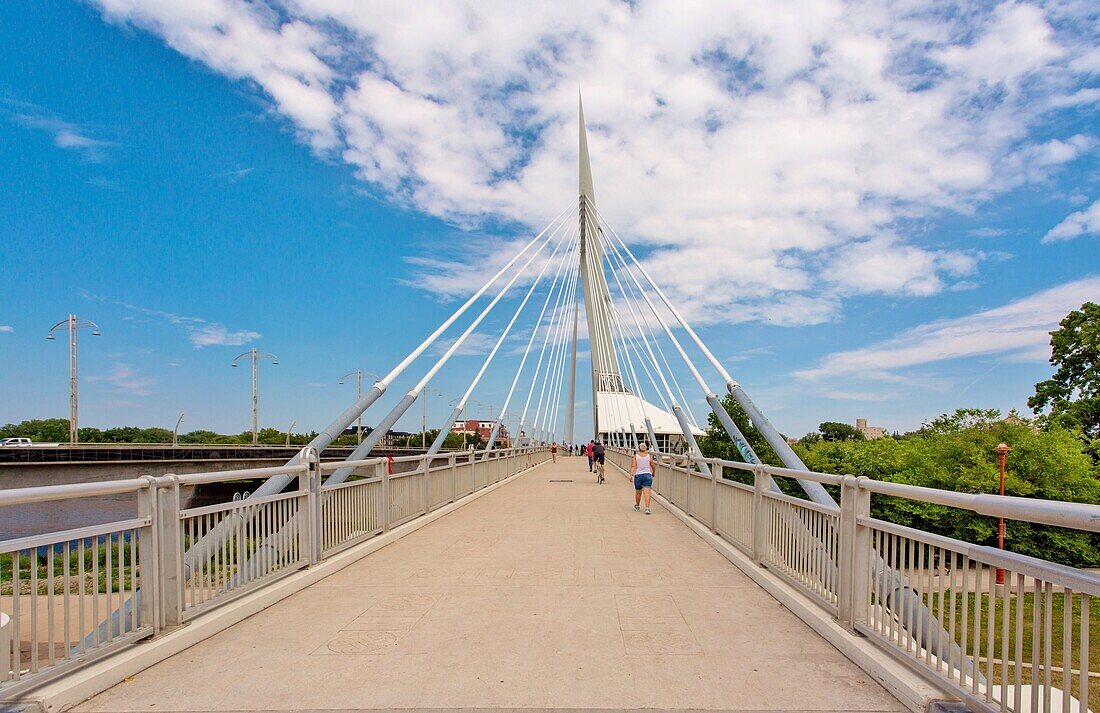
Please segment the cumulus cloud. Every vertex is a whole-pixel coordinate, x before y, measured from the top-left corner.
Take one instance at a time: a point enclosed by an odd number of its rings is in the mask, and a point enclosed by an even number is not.
[[[844,296],[862,293],[930,296],[977,269],[978,254],[921,243],[898,228],[902,220],[971,208],[1001,191],[1042,179],[1094,148],[1090,136],[1037,136],[1051,108],[1088,103],[1087,77],[1099,64],[1085,5],[1041,7],[1019,2],[945,9],[940,3],[866,4],[821,0],[777,4],[753,2],[625,3],[614,0],[528,4],[434,3],[430,13],[415,3],[342,0],[204,0],[186,3],[92,0],[109,20],[149,30],[180,52],[233,79],[251,82],[318,154],[346,161],[376,194],[467,228],[487,223],[539,228],[576,197],[576,90],[584,89],[598,202],[626,239],[642,246],[643,261],[691,317],[705,322],[767,319],[787,325],[834,319]],[[469,265],[426,263],[412,281],[443,297],[475,290],[494,260],[512,246],[504,240],[472,240]],[[879,274],[875,264],[887,264],[894,274]],[[848,275],[832,270],[853,261]]]
[[[7,325],[0,325],[0,333],[12,333],[15,331],[13,326]]]
[[[1073,213],[1067,217],[1043,236],[1042,243],[1049,243],[1069,240],[1082,235],[1093,235],[1100,234],[1100,200],[1098,200],[1085,210]]]
[[[1049,334],[1067,313],[1100,294],[1100,277],[1091,277],[1066,283],[998,307],[958,318],[933,322],[907,330],[888,340],[860,349],[835,353],[825,357],[817,366],[794,373],[798,378],[809,380],[854,377],[880,381],[896,381],[904,378],[901,370],[954,358],[988,355],[999,355],[1007,359],[1044,361],[1049,358]]]

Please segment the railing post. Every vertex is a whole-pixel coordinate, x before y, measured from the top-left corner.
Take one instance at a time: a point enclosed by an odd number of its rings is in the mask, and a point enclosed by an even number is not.
[[[307,517],[299,518],[299,552],[308,553],[309,565],[315,565],[320,561],[323,542],[322,534],[324,527],[322,511],[321,474],[319,454],[316,449],[308,448],[303,453],[303,460],[307,466],[307,470],[299,475],[299,491],[306,494]]]
[[[158,510],[156,477],[144,476],[148,488],[138,492],[138,517],[150,519],[150,525],[139,533],[137,542],[139,567],[137,575],[140,580],[136,583],[141,602],[134,602],[131,606],[139,606],[139,618],[142,626],[152,626],[155,634],[160,628],[160,588],[157,574],[159,573],[158,530],[160,521]],[[0,676],[8,671],[0,664]]]
[[[757,465],[753,467],[754,479],[753,508],[753,544],[752,551],[754,563],[762,566],[769,536],[767,521],[765,514],[766,501],[764,495],[767,479],[763,466]]]
[[[848,474],[843,478],[841,492],[838,599],[838,617],[841,624],[854,631],[856,623],[866,623],[869,605],[866,587],[870,577],[870,552],[871,546],[870,531],[864,526],[860,526],[859,519],[870,516],[870,492],[860,487],[860,479]]]
[[[693,458],[689,455],[686,461],[685,468],[685,493],[684,510],[689,517],[692,517],[691,504],[691,496],[692,482],[694,477],[692,472],[693,468]]]
[[[471,485],[470,494],[477,490],[477,465],[478,461],[476,457],[476,453],[473,451],[468,451],[468,457],[470,465],[470,483]]]
[[[718,534],[717,522],[718,522],[718,481],[723,478],[723,464],[717,460],[712,464],[712,498],[711,521],[711,529],[714,534]]]
[[[453,503],[456,501],[456,480],[457,458],[455,454],[451,453],[448,457],[448,462],[450,470],[450,479],[451,483],[450,494],[450,502]]]
[[[430,466],[433,459],[425,455],[424,460],[422,489],[423,511],[426,516],[430,511]]]
[[[183,603],[182,599],[183,583],[183,569],[179,496],[179,482],[175,475],[169,474],[158,479],[157,500],[157,540],[160,547],[159,562],[159,586],[162,627],[175,627],[182,625]]]
[[[388,464],[384,460],[375,465],[376,474],[380,475],[381,479],[381,494],[382,524],[383,532],[389,531],[390,515],[389,490],[389,483]]]

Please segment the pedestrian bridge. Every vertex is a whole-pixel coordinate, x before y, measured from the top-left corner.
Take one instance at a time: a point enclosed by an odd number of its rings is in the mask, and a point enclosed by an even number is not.
[[[130,518],[0,541],[0,699],[55,712],[79,704],[82,710],[653,709],[848,711],[924,710],[941,698],[984,711],[1084,713],[1089,707],[1092,676],[1100,678],[1098,576],[1058,565],[909,528],[872,517],[872,498],[900,498],[1041,525],[1100,532],[1100,506],[949,492],[811,471],[712,352],[596,207],[582,112],[578,196],[434,331],[288,462],[276,467],[0,490],[0,511],[51,502],[64,512],[87,512],[90,497],[131,498]],[[577,457],[551,459],[548,443],[575,440],[579,324],[583,302],[590,356],[592,434],[609,445],[609,466],[621,474],[642,440],[658,448],[654,481],[660,504],[652,517],[632,511],[630,486],[614,474],[600,487]],[[496,335],[491,349],[471,378],[425,454],[386,460],[374,450],[475,332]],[[483,449],[446,453],[447,435],[499,355],[516,367]],[[335,439],[409,375],[416,379],[342,461],[321,460]],[[739,461],[705,459],[691,402],[710,407],[712,434],[730,438]],[[245,479],[264,481],[243,500],[194,504],[190,489]],[[739,408],[786,468],[765,466],[726,406]],[[512,331],[521,316],[529,320],[525,345]],[[725,404],[711,386],[712,370],[722,379]]]
[[[32,710],[122,711],[482,709],[865,711],[927,710],[934,700],[960,700],[976,710],[1085,711],[1089,697],[1089,627],[1051,626],[1055,610],[1069,600],[1088,623],[1097,580],[1087,573],[884,523],[868,516],[872,492],[988,512],[994,500],[1004,515],[1052,524],[1086,526],[1100,508],[933,491],[825,474],[797,473],[842,488],[839,513],[765,488],[765,479],[792,477],[786,469],[658,455],[653,516],[632,511],[633,490],[622,474],[630,452],[610,450],[607,483],[598,486],[583,457],[551,456],[545,448],[407,457],[414,469],[398,473],[384,458],[332,465],[307,452],[302,466],[0,491],[0,507],[129,492],[139,512],[134,520],[0,543],[1,558],[18,565],[3,570],[5,626],[0,697]],[[281,474],[296,477],[299,487],[278,495],[181,510],[185,489],[193,484]],[[322,477],[336,467],[354,468],[348,481],[328,486]],[[1006,587],[993,585],[997,565],[1006,567]],[[751,475],[752,487],[724,477],[739,472]],[[954,648],[943,626],[962,637]],[[935,615],[925,621],[914,599]],[[1018,606],[1032,594],[1033,613]]]
[[[361,559],[246,620],[108,690],[79,707],[80,711],[197,710],[620,708],[901,711],[898,701],[668,512],[659,507],[650,518],[632,511],[633,490],[624,478],[614,477],[597,487],[584,458],[564,457],[524,473],[454,512]],[[797,685],[789,678],[792,671],[801,671]]]

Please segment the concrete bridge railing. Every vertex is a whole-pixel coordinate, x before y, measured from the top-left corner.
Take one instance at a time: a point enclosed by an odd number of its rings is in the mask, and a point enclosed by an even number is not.
[[[815,473],[723,460],[655,453],[654,491],[675,509],[780,578],[809,601],[831,613],[853,635],[862,636],[974,710],[1081,713],[1089,710],[1092,687],[1100,682],[1093,631],[1100,627],[1100,607],[1091,600],[1100,595],[1100,578],[1093,573],[990,547],[980,546],[873,518],[871,496],[936,504],[1000,518],[1092,532],[1100,532],[1100,506],[993,495],[959,493],[833,474]],[[840,490],[840,509],[832,509],[772,490],[772,480],[806,478]],[[630,467],[631,451],[608,448],[610,461],[625,472]],[[918,615],[923,605],[934,617],[927,622]],[[740,472],[751,485],[725,477]],[[699,466],[702,461],[709,467],[709,476]]]
[[[266,586],[333,555],[548,460],[546,449],[517,449],[375,458],[357,461],[321,462],[316,451],[308,448],[299,465],[0,490],[0,510],[30,503],[53,502],[76,508],[84,498],[108,495],[134,498],[134,517],[87,527],[0,541],[0,660],[0,700],[13,700],[26,692],[150,636],[177,627],[204,612]],[[183,486],[294,475],[298,487],[276,494],[187,508],[180,494]],[[353,468],[351,478],[338,484],[324,485],[326,475],[340,468]]]

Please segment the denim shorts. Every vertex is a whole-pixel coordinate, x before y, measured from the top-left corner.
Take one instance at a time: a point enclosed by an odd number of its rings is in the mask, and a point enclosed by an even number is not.
[[[634,486],[636,490],[641,490],[645,488],[652,488],[653,481],[653,477],[651,473],[637,473],[634,478]]]

